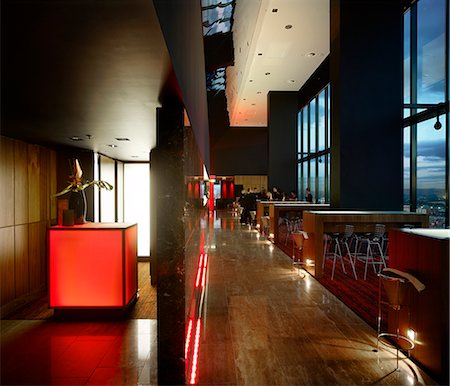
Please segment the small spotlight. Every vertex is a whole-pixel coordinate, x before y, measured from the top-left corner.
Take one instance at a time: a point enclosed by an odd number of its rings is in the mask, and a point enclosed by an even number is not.
[[[434,129],[436,130],[440,130],[442,127],[442,125],[440,121],[439,120],[439,115],[437,115],[437,120],[435,124],[434,125]]]
[[[416,334],[414,330],[412,329],[408,329],[407,334],[408,338],[412,340],[414,343],[415,341],[415,336]]]
[[[73,141],[81,141],[84,139],[82,138],[77,136],[73,136],[69,138]]]
[[[289,24],[285,26],[285,29],[291,29],[292,27],[293,26]]]

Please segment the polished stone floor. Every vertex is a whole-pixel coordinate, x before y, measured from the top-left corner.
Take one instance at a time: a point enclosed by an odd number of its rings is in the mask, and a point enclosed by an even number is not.
[[[375,352],[376,345],[375,332],[307,273],[304,278],[292,267],[290,258],[247,226],[241,226],[236,218],[227,213],[221,213],[213,218],[206,218],[203,227],[208,256],[207,287],[204,299],[203,331],[200,338],[198,380],[199,384],[222,385],[413,385],[434,383],[410,361],[402,358],[399,371],[395,371],[395,354],[385,349]],[[68,322],[48,320],[1,320],[1,364],[0,385],[32,384],[37,385],[148,385],[157,383],[156,320],[134,319],[123,321],[101,322]]]
[[[372,384],[399,385],[435,384],[410,361],[401,356],[400,371],[395,371],[395,351],[381,349],[376,353],[376,332],[306,272],[304,278],[297,269],[292,266],[290,258],[259,235],[257,231],[241,225],[233,218],[223,215],[215,218],[213,231],[209,237],[208,283],[205,304],[204,329],[200,344],[199,373],[199,383],[221,385],[364,385]]]

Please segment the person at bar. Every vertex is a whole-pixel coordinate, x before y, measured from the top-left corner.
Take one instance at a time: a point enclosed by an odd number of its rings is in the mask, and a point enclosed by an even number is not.
[[[313,201],[313,197],[311,193],[309,186],[308,188],[306,188],[305,200],[308,202],[312,203]]]

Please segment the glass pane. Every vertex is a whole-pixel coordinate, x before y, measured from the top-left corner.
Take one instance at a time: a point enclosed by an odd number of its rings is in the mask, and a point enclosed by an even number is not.
[[[325,95],[325,89],[319,94],[318,101],[318,151],[325,150]]]
[[[313,197],[313,202],[316,202],[317,198],[317,193],[315,183],[316,185],[316,159],[312,159],[310,162],[310,170],[309,187],[311,191],[311,193]]]
[[[300,111],[298,112],[297,123],[297,152],[300,153],[301,153],[302,149],[302,112]]]
[[[316,152],[316,101],[315,99],[310,102],[310,153],[312,153]]]
[[[305,107],[303,110],[303,156],[302,154],[303,157],[307,156],[308,152],[309,152],[308,147],[308,107]]]
[[[302,187],[302,163],[298,163],[298,171],[297,169],[298,177],[297,186],[298,196],[301,197]]]
[[[138,223],[138,256],[150,256],[150,179],[149,164],[124,164],[124,221],[128,223]]]
[[[105,189],[100,189],[100,218],[101,222],[115,222],[115,185],[115,161],[107,157],[100,156],[100,179],[104,180],[114,186],[114,190],[108,191]]]
[[[404,61],[403,65],[404,77],[404,104],[410,104],[411,102],[410,71],[411,60],[410,55],[410,31],[411,33],[410,23],[411,13],[409,9],[404,16]],[[410,109],[404,109],[404,117],[408,117],[410,114]]]
[[[124,166],[123,162],[117,161],[117,188],[116,186],[117,194],[117,221],[120,222],[124,222],[123,215],[124,190],[124,180],[123,182],[124,174]]]
[[[302,165],[302,190],[299,196],[302,199],[300,200],[304,200],[305,196],[305,192],[307,187],[308,187],[308,162],[303,162]]]
[[[324,156],[318,158],[318,187],[317,202],[320,203],[325,203],[326,199],[325,198],[325,161],[326,161]]]
[[[329,84],[327,87],[328,91],[327,96],[328,101],[327,104],[327,120],[328,118],[327,124],[328,122],[327,129],[327,147],[330,148],[331,146],[331,95],[330,97],[331,88]]]
[[[404,137],[403,144],[404,142],[403,153],[403,202],[405,211],[410,211],[410,127],[406,127],[404,130]]]
[[[441,122],[443,127],[439,130],[434,130],[435,118],[427,121],[420,123],[417,130],[417,210],[421,212],[426,212],[430,214],[430,227],[441,228],[445,227],[445,156],[446,158],[445,150],[446,146],[445,141],[445,121]]]
[[[417,3],[418,9],[418,36],[417,81],[418,99],[418,103],[438,103],[444,101],[445,83],[445,8],[446,0],[422,0]]]
[[[330,189],[331,184],[330,182],[331,178],[330,160],[331,158],[329,154],[326,156],[327,168],[327,185],[328,187],[326,201],[328,203],[330,203],[331,190]]]

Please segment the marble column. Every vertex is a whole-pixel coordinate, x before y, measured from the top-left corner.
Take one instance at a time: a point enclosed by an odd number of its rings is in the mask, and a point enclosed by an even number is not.
[[[184,259],[185,239],[183,219],[185,202],[184,181],[183,132],[183,106],[175,102],[163,103],[163,107],[157,110],[157,146],[151,153],[151,255],[151,269],[152,281],[157,287],[158,352],[158,384],[170,385],[177,384],[185,384],[184,342],[185,338],[185,278]]]

